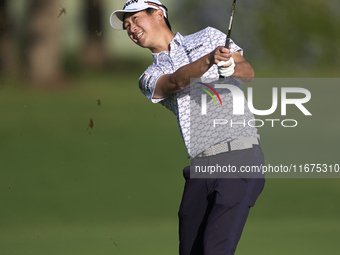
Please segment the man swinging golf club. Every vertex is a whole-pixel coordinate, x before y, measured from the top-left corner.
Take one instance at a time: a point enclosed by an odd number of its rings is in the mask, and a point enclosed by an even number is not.
[[[173,33],[169,22],[167,8],[157,0],[128,0],[125,4],[123,10],[118,10],[112,13],[110,19],[111,26],[117,30],[125,30],[132,41],[141,47],[151,49],[154,61],[141,76],[138,81],[141,92],[152,102],[161,104],[170,110],[176,115],[181,133],[192,162],[197,162],[202,166],[210,164],[231,165],[238,167],[244,165],[254,165],[259,166],[265,162],[259,142],[259,136],[256,128],[241,125],[237,128],[226,131],[219,129],[218,133],[214,133],[214,145],[204,141],[199,145],[200,153],[195,153],[190,148],[190,122],[190,86],[193,78],[208,78],[218,80],[220,75],[240,87],[238,80],[251,81],[254,77],[254,72],[251,66],[242,56],[243,50],[230,39],[230,48],[225,48],[226,35],[216,29],[208,27],[192,35],[183,36],[179,33]],[[185,167],[184,174],[186,181],[179,213],[179,221],[180,255],[227,255],[234,254],[250,209],[253,205],[264,186],[264,178],[190,178],[190,167]],[[245,116],[249,119],[253,116],[246,108]]]

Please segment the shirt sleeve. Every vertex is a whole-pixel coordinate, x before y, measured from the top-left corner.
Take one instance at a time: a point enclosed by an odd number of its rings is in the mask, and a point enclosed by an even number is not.
[[[225,34],[219,30],[211,27],[207,27],[208,31],[209,32],[212,45],[214,45],[214,48],[216,48],[219,46],[225,46],[226,38],[227,37],[226,34]],[[238,52],[243,56],[243,49],[240,47],[231,39],[230,42],[231,49],[231,53]]]
[[[157,80],[158,80],[160,76],[164,74],[160,69],[152,65],[140,76],[140,77],[138,81],[139,88],[140,90],[146,97],[149,100],[153,103],[157,103],[163,100],[164,99],[152,99],[154,92]]]

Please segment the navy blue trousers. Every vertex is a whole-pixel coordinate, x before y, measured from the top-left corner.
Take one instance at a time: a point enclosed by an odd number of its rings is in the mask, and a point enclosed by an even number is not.
[[[230,255],[234,254],[248,216],[250,207],[254,206],[256,200],[263,189],[265,181],[263,177],[251,178],[190,178],[190,167],[185,167],[183,173],[186,180],[182,199],[178,215],[179,217],[179,236],[180,240],[179,255]],[[213,164],[217,163],[226,165],[231,164],[237,167],[247,165],[259,165],[264,164],[264,159],[261,147],[257,144],[251,149],[229,152],[198,160],[201,165],[206,159],[206,164]]]

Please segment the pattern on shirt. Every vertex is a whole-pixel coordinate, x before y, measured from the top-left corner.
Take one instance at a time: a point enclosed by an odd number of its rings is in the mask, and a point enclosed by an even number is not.
[[[219,130],[211,134],[207,134],[203,129],[197,128],[190,124],[190,108],[191,110],[190,86],[163,99],[152,99],[156,83],[159,77],[164,74],[169,74],[174,72],[179,68],[194,61],[211,52],[219,46],[225,46],[226,35],[218,30],[210,27],[208,27],[196,33],[186,36],[177,33],[170,44],[170,51],[164,51],[159,53],[153,54],[154,61],[141,76],[139,80],[141,92],[153,103],[160,103],[176,115],[180,131],[190,157],[194,157],[199,153],[214,144],[224,141],[229,141],[239,137],[257,136],[257,132],[256,128],[239,128],[236,130]],[[218,79],[218,73],[217,66],[213,65],[200,79]],[[231,52],[240,52],[242,55],[244,51],[231,40],[230,44],[231,48]],[[232,78],[230,78],[230,82],[234,83],[238,86],[241,85]],[[192,136],[200,139],[189,139],[192,131]],[[247,118],[253,117],[247,111]],[[193,144],[194,150],[189,150]],[[218,112],[214,113],[218,115],[222,113]],[[197,112],[192,116],[197,116]],[[224,98],[227,101],[231,99]]]
[[[242,137],[256,137],[255,128],[249,127],[248,122],[255,118],[248,109],[246,99],[243,105],[245,111],[243,115],[233,115],[233,95],[227,88],[215,88],[216,93],[218,94],[221,100],[222,104],[215,103],[211,97],[207,96],[207,114],[203,115],[201,103],[202,94],[207,94],[199,88],[203,87],[201,83],[197,83],[190,86],[190,151],[190,156],[193,157],[210,147],[216,144],[233,140]],[[242,90],[240,85],[234,78],[226,78],[223,83],[234,86]],[[214,89],[215,84],[219,84],[218,80],[214,79],[203,79],[203,84],[208,84]],[[218,101],[215,95],[214,97],[215,101]]]

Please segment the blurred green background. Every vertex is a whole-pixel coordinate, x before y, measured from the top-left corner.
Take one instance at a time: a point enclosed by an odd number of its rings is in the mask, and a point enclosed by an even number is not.
[[[68,254],[72,255],[103,254],[178,254],[177,214],[184,182],[181,171],[189,163],[174,115],[161,106],[149,103],[138,90],[137,83],[138,77],[152,61],[149,51],[134,46],[124,32],[111,30],[107,24],[110,12],[123,6],[125,1],[38,1],[0,0],[0,43],[0,135],[0,254]],[[330,0],[298,1],[260,1],[239,1],[233,31],[233,39],[244,48],[246,58],[253,66],[258,77],[321,78],[311,86],[301,85],[312,92],[312,100],[306,106],[313,114],[311,118],[303,117],[300,112],[289,109],[289,118],[299,119],[299,127],[292,129],[262,127],[259,131],[267,163],[276,164],[339,163],[339,95],[338,79],[325,79],[339,77],[339,2]],[[340,179],[268,179],[263,193],[252,210],[236,254],[313,254],[335,253],[340,247],[338,240],[340,226],[338,198],[340,194]],[[209,25],[225,31],[228,23],[231,2],[219,1],[164,1],[170,10],[170,19],[174,31],[180,31],[183,35],[194,32]],[[255,98],[263,97],[255,106],[267,108],[270,92],[266,87],[259,87],[254,93]]]

